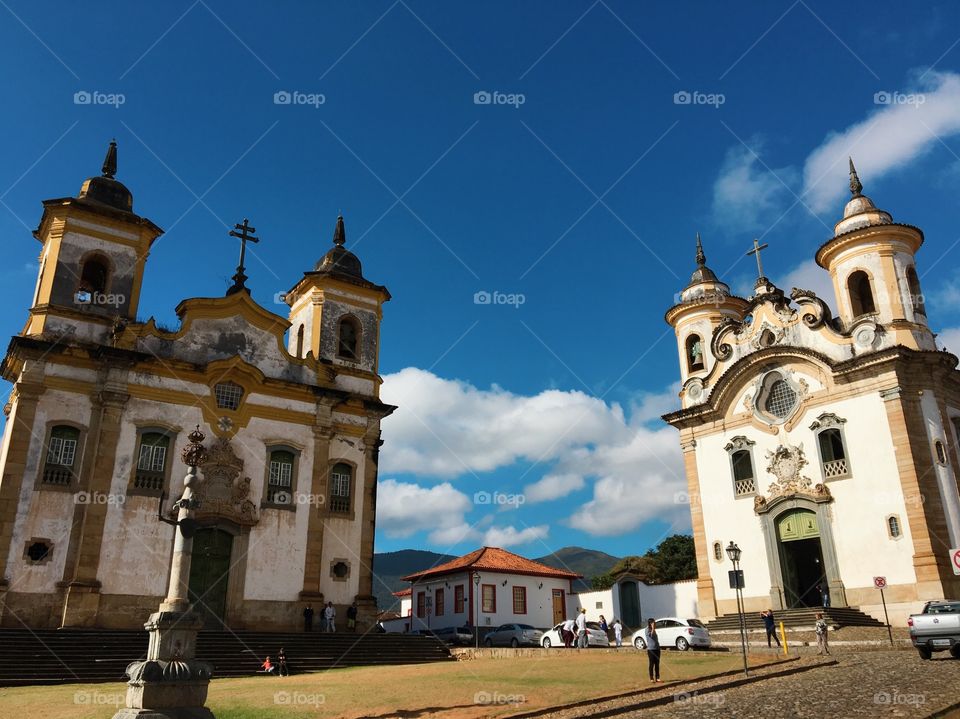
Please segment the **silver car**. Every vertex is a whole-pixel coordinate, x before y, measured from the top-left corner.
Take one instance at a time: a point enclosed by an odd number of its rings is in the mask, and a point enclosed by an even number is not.
[[[542,632],[529,625],[523,624],[505,624],[498,627],[484,637],[484,645],[488,647],[497,646],[510,646],[515,648],[521,646],[539,646]]]
[[[687,619],[675,617],[657,619],[655,625],[660,645],[663,648],[673,647],[680,651],[686,651],[691,647],[708,648],[712,645],[709,633],[705,626],[697,619]],[[636,648],[642,650],[646,648],[644,640],[644,629],[639,629],[632,637],[631,641]]]

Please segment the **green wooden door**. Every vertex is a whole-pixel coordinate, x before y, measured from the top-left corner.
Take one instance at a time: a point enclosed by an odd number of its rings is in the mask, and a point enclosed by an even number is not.
[[[189,586],[189,597],[195,610],[202,618],[206,629],[221,629],[224,625],[226,602],[233,536],[227,532],[217,529],[200,529],[193,538],[192,559]]]

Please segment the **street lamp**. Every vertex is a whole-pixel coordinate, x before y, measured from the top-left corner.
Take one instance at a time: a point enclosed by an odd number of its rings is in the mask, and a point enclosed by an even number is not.
[[[736,591],[737,602],[744,669],[744,674],[748,676],[746,631],[742,594],[742,590],[744,585],[742,571],[739,566],[742,551],[736,543],[732,539],[725,550],[732,563],[734,568],[730,575],[730,584]]]
[[[479,595],[480,576],[479,572],[475,573],[473,578],[475,589],[474,595],[476,604],[475,617],[475,648],[479,650],[479,625],[480,603],[481,599]]]

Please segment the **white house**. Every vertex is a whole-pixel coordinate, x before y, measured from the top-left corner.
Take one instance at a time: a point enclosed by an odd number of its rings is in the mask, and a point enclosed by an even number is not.
[[[403,579],[411,583],[411,629],[438,629],[453,626],[478,626],[482,630],[507,623],[523,623],[539,628],[551,627],[564,619],[569,597],[573,592],[573,582],[582,576],[573,572],[557,569],[522,557],[500,548],[484,547],[456,559],[409,575]]]
[[[659,618],[673,616],[688,618],[698,618],[697,583],[695,579],[651,586],[633,575],[626,575],[619,578],[612,588],[570,595],[567,606],[568,615],[573,616],[579,608],[587,609],[587,621],[597,621],[602,614],[609,624],[616,617],[628,628],[641,628],[648,617]]]

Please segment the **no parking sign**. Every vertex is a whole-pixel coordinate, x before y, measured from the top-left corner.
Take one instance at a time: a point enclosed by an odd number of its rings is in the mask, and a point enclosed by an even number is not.
[[[950,549],[950,558],[951,566],[955,575],[960,575],[960,547]]]

